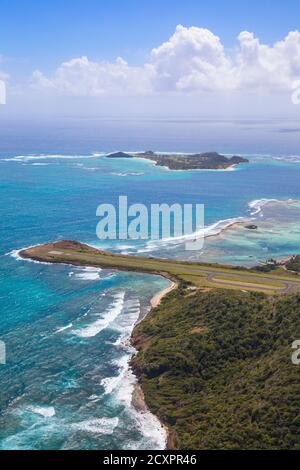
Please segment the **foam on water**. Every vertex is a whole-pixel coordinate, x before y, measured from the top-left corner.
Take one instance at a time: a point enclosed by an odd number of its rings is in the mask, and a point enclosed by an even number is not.
[[[137,386],[137,379],[130,368],[129,363],[132,353],[122,357],[118,362],[119,375],[113,378],[103,379],[101,383],[105,390],[105,394],[113,395],[117,401],[124,404],[135,422],[137,427],[146,440],[150,439],[155,449],[165,449],[167,436],[165,430],[156,416],[155,416],[147,410],[143,411],[137,410],[132,403],[132,399],[135,387]]]
[[[120,331],[121,334],[114,344],[117,346],[128,346],[129,338],[130,340],[131,333],[140,316],[141,311],[140,307],[140,303],[139,299],[130,299],[125,305],[123,314],[118,317],[114,323],[114,326],[116,330]]]
[[[51,164],[49,163],[44,163],[40,162],[42,163],[32,163],[32,166],[48,166]]]
[[[35,414],[37,414],[45,418],[50,418],[54,416],[55,416],[55,408],[51,406],[30,406],[26,409],[29,411]]]
[[[105,313],[101,314],[101,318],[100,318],[91,324],[83,328],[77,329],[72,330],[72,333],[80,337],[85,338],[93,337],[100,333],[103,330],[111,325],[111,324],[117,317],[122,312],[124,301],[125,293],[124,291],[115,295],[115,300],[110,306]]]
[[[119,370],[119,376],[110,378],[103,379],[101,383],[105,390],[105,393],[114,396],[116,400],[125,405],[137,427],[146,440],[150,439],[154,445],[155,450],[165,449],[167,436],[165,430],[156,416],[155,416],[146,409],[143,411],[136,409],[132,402],[134,390],[137,385],[137,379],[130,367],[130,359],[135,350],[131,347],[131,352],[121,358],[117,363]]]
[[[105,155],[105,153],[99,154],[101,153],[97,154],[87,155],[70,155],[54,154],[50,154],[28,155],[20,155],[8,158],[1,159],[3,160],[1,161],[12,162],[34,162],[38,160],[58,159],[63,160],[68,160],[94,158],[100,157]]]
[[[6,253],[6,256],[10,256],[17,260],[18,261],[24,261],[36,264],[49,265],[53,264],[52,263],[44,262],[39,261],[28,258],[24,258],[20,256],[20,252],[34,247],[35,246],[28,246],[20,249],[13,250],[10,252]]]
[[[249,203],[248,206],[249,207],[251,216],[255,216],[261,213],[264,206],[265,206],[268,204],[273,203],[280,202],[279,200],[275,199],[260,199],[258,200],[254,200]]]
[[[213,236],[219,235],[220,233],[236,223],[240,223],[249,220],[249,217],[235,217],[237,218],[232,218],[221,220],[195,232],[188,234],[175,237],[172,237],[154,241],[148,241],[146,247],[137,251],[140,253],[153,251],[165,245],[165,246],[182,243],[188,241],[192,241],[203,238],[204,239]]]
[[[122,386],[123,389],[124,383],[122,383],[129,366],[129,362],[130,356],[131,355],[127,354],[117,361],[114,362],[118,369],[119,373],[118,376],[105,378],[101,380],[101,384],[103,387],[106,395],[111,393],[115,390],[121,386]]]
[[[119,420],[116,416],[113,418],[97,418],[85,420],[81,422],[72,424],[72,426],[74,429],[90,433],[103,434],[109,435],[113,434],[114,430],[118,426]]]
[[[157,417],[148,411],[140,412],[133,410],[133,412],[137,426],[146,440],[151,440],[154,444],[156,450],[164,450],[166,447],[167,439],[167,435],[166,431],[159,421]]]
[[[85,267],[79,270],[79,269],[74,272],[73,271],[69,273],[69,277],[73,278],[76,280],[81,280],[88,281],[99,280],[100,278],[100,274],[102,270],[101,268],[87,267]]]
[[[251,216],[256,216],[262,213],[263,208],[267,205],[270,204],[274,203],[274,204],[278,203],[282,203],[291,204],[295,202],[298,202],[298,200],[289,199],[285,200],[275,199],[257,199],[259,200],[254,200],[249,203],[248,205],[251,212]]]
[[[133,176],[141,176],[145,174],[146,173],[139,172],[141,173],[135,172],[130,172],[126,173],[111,173],[111,175],[116,176],[122,177]]]
[[[262,216],[263,208],[267,205],[273,203],[292,203],[292,199],[287,200],[271,199],[262,199],[254,200],[248,203],[249,213],[250,211],[250,217],[244,216],[220,220],[204,228],[192,233],[176,237],[172,237],[159,240],[151,241],[147,242],[146,246],[136,250],[136,253],[143,253],[155,251],[161,247],[166,246],[173,247],[171,246],[191,240],[203,239],[218,235],[233,225],[237,223],[249,222],[255,219],[258,215]],[[124,249],[121,254],[133,254],[135,253],[134,249],[131,251]]]
[[[73,323],[71,323],[63,327],[58,328],[55,332],[56,334],[59,333],[60,333],[64,331],[73,327]]]
[[[126,302],[123,312],[117,319],[114,324],[121,334],[114,346],[120,346],[124,349],[125,353],[119,360],[113,362],[118,369],[118,376],[108,377],[101,380],[101,384],[104,389],[104,394],[110,396],[115,400],[123,404],[129,412],[131,417],[134,421],[136,426],[144,437],[145,441],[151,440],[155,449],[165,449],[166,445],[166,433],[158,419],[147,410],[141,411],[136,409],[133,403],[133,396],[135,388],[137,385],[137,379],[130,367],[130,362],[131,358],[137,351],[130,345],[130,338],[132,330],[139,318],[140,314],[140,304],[139,299],[133,298]],[[132,449],[137,444],[131,444]]]

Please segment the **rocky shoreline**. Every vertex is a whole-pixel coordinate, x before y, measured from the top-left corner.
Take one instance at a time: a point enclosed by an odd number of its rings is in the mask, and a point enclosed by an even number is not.
[[[144,392],[142,386],[140,379],[140,374],[138,369],[134,366],[134,362],[132,359],[130,365],[134,374],[137,378],[138,381],[134,388],[132,399],[132,404],[138,412],[148,412],[153,413],[147,405]],[[171,285],[165,289],[161,291],[152,298],[150,302],[151,306],[150,310],[146,316],[151,315],[152,310],[160,305],[162,299],[174,290],[178,289],[180,283],[172,281]],[[177,450],[176,441],[176,435],[168,429],[168,428],[160,419],[157,415],[155,415],[160,422],[162,426],[166,433],[166,450]],[[131,343],[134,348],[138,351],[142,349],[144,343],[143,339],[136,335],[136,327],[132,330],[131,339]]]

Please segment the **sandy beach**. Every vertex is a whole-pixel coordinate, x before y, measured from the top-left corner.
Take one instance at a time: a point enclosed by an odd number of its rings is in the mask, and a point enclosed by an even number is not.
[[[157,307],[160,303],[163,297],[169,293],[174,290],[178,287],[178,284],[176,282],[172,282],[172,284],[168,287],[154,296],[151,300],[150,303],[151,303],[151,307],[153,308]]]

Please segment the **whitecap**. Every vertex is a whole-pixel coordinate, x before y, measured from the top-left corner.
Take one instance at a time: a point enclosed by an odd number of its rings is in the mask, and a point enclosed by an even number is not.
[[[95,394],[94,394],[88,397],[89,402],[90,401],[94,401],[99,400],[99,396]]]
[[[64,331],[68,329],[73,327],[73,323],[71,323],[63,327],[58,328],[55,332],[56,334]]]
[[[117,367],[119,371],[119,372],[118,376],[112,377],[108,377],[101,380],[101,385],[103,386],[105,395],[111,394],[114,391],[120,388],[121,385],[122,390],[124,390],[126,382],[124,379],[129,367],[129,365],[130,355],[127,354],[117,361],[114,361],[114,363]],[[131,398],[129,400],[129,404],[130,404]],[[128,395],[131,397],[131,393]]]
[[[153,241],[154,240],[147,242],[146,246],[138,250],[137,253],[141,253],[152,252],[164,245],[168,246],[173,245],[190,240],[204,239],[209,237],[218,235],[230,227],[238,223],[249,222],[258,216],[262,217],[263,215],[262,211],[265,206],[271,203],[290,203],[294,201],[291,199],[287,200],[269,199],[262,199],[254,200],[248,203],[250,217],[240,217],[230,218],[218,221],[193,233],[175,237],[171,237]],[[125,254],[133,254],[128,251],[121,253]]]
[[[129,361],[128,360],[127,367],[123,375],[121,386],[116,391],[116,398],[127,406],[131,415],[135,421],[137,426],[142,434],[147,440],[151,440],[153,447],[158,450],[162,450],[166,448],[167,436],[166,432],[164,428],[157,417],[146,408],[144,411],[138,410],[134,407],[132,402],[134,390],[137,385],[137,378],[133,373],[129,365]]]
[[[260,199],[251,201],[248,205],[248,208],[249,206],[251,216],[255,216],[261,213],[264,206],[265,206],[270,203],[274,203],[279,202],[281,201],[277,199],[268,199],[264,198],[266,199]]]
[[[33,246],[29,246],[19,249],[13,250],[5,254],[5,256],[10,256],[14,258],[15,260],[20,261],[25,261],[37,264],[47,265],[51,265],[53,263],[39,261],[31,259],[32,258],[24,258],[20,256],[20,252],[35,247]]]
[[[31,166],[48,166],[51,164],[49,163],[45,163],[39,162],[41,163],[32,163]]]
[[[53,154],[38,154],[34,155],[21,155],[15,156],[8,158],[2,159],[3,161],[12,162],[29,162],[41,160],[55,159],[64,160],[84,159],[91,158],[96,158],[105,154],[80,155],[73,155]]]
[[[130,359],[136,351],[129,343],[129,339],[134,325],[138,320],[140,313],[140,301],[136,298],[126,301],[126,312],[117,318],[114,323],[122,332],[121,337],[117,340],[116,345],[119,345],[121,340],[128,342],[122,345],[126,348],[127,353],[114,363],[118,370],[118,376],[102,378],[101,385],[103,386],[105,395],[110,395],[119,402],[125,405],[128,411],[135,422],[137,427],[140,431],[146,441],[151,441],[152,445],[157,449],[166,449],[167,434],[157,417],[147,410],[141,411],[136,409],[133,405],[133,397],[134,389],[137,384],[137,379],[130,367]],[[137,443],[132,443],[133,448]]]
[[[131,333],[140,316],[141,311],[140,307],[140,303],[139,299],[130,299],[126,304],[122,315],[119,316],[114,323],[115,328],[121,332],[120,337],[115,341],[114,345],[117,346],[127,347],[130,346],[129,340],[131,335]]]
[[[101,383],[105,390],[105,394],[113,394],[117,400],[125,405],[140,431],[145,438],[151,440],[155,448],[162,450],[166,448],[166,443],[167,437],[166,432],[157,417],[148,410],[141,411],[136,409],[133,405],[132,401],[133,397],[134,389],[137,384],[137,379],[130,367],[129,362],[131,357],[135,350],[131,347],[131,354],[122,357],[117,363],[120,372],[118,376],[109,378],[103,379]]]
[[[118,426],[119,420],[116,416],[113,418],[97,418],[85,420],[81,422],[73,424],[73,428],[82,431],[99,434],[105,434],[109,435],[113,434],[114,430]]]
[[[221,220],[199,230],[195,232],[188,234],[175,237],[166,238],[159,240],[154,241],[152,240],[148,242],[146,247],[138,251],[138,253],[147,252],[153,251],[163,245],[176,244],[191,240],[193,241],[199,239],[203,238],[204,239],[213,236],[219,235],[223,231],[236,223],[240,223],[249,220],[249,218],[243,217],[235,217],[237,218],[232,218]]]
[[[55,416],[55,408],[51,406],[30,406],[26,409],[29,411],[33,413],[37,414],[46,418],[49,418]]]
[[[123,173],[111,173],[112,176],[126,177],[129,176],[141,176],[145,174],[146,173],[140,172],[125,172]]]
[[[76,280],[81,280],[88,281],[99,280],[100,278],[100,273],[102,270],[101,268],[89,267],[85,267],[79,270],[73,271],[71,271],[68,276]]]
[[[72,330],[72,333],[80,337],[85,338],[93,337],[100,333],[100,332],[108,327],[118,316],[122,312],[124,303],[125,292],[121,292],[115,296],[115,299],[108,309],[101,317],[91,324],[83,328],[77,329]]]

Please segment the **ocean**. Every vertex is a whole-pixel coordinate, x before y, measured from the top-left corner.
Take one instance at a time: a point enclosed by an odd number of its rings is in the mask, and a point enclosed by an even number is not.
[[[278,258],[300,252],[300,209],[298,204],[289,200],[300,200],[300,158],[296,152],[272,149],[265,154],[266,144],[261,152],[248,150],[245,144],[230,149],[225,144],[223,152],[247,155],[250,165],[242,165],[234,171],[169,171],[142,160],[108,160],[102,154],[119,149],[126,151],[154,149],[168,151],[206,151],[209,147],[200,147],[199,140],[164,141],[162,136],[134,143],[133,138],[128,139],[123,135],[116,142],[111,138],[89,149],[83,142],[79,150],[77,145],[50,145],[48,141],[21,145],[20,140],[2,149],[0,157],[0,216],[0,339],[6,343],[7,357],[6,365],[0,365],[1,392],[0,397],[0,449],[164,449],[166,436],[157,419],[151,414],[137,411],[132,404],[132,393],[136,380],[129,368],[129,361],[134,351],[129,342],[133,325],[149,311],[150,300],[155,294],[169,285],[169,281],[158,276],[98,269],[44,264],[20,260],[17,250],[32,245],[62,239],[73,239],[106,249],[145,255],[253,265],[272,257]],[[103,203],[117,203],[119,195],[127,195],[130,203],[200,203],[205,205],[205,222],[207,234],[218,233],[218,237],[208,237],[201,251],[185,252],[183,242],[101,241],[96,238],[97,206]],[[234,221],[254,220],[260,228],[254,232],[241,228],[224,228]]]

